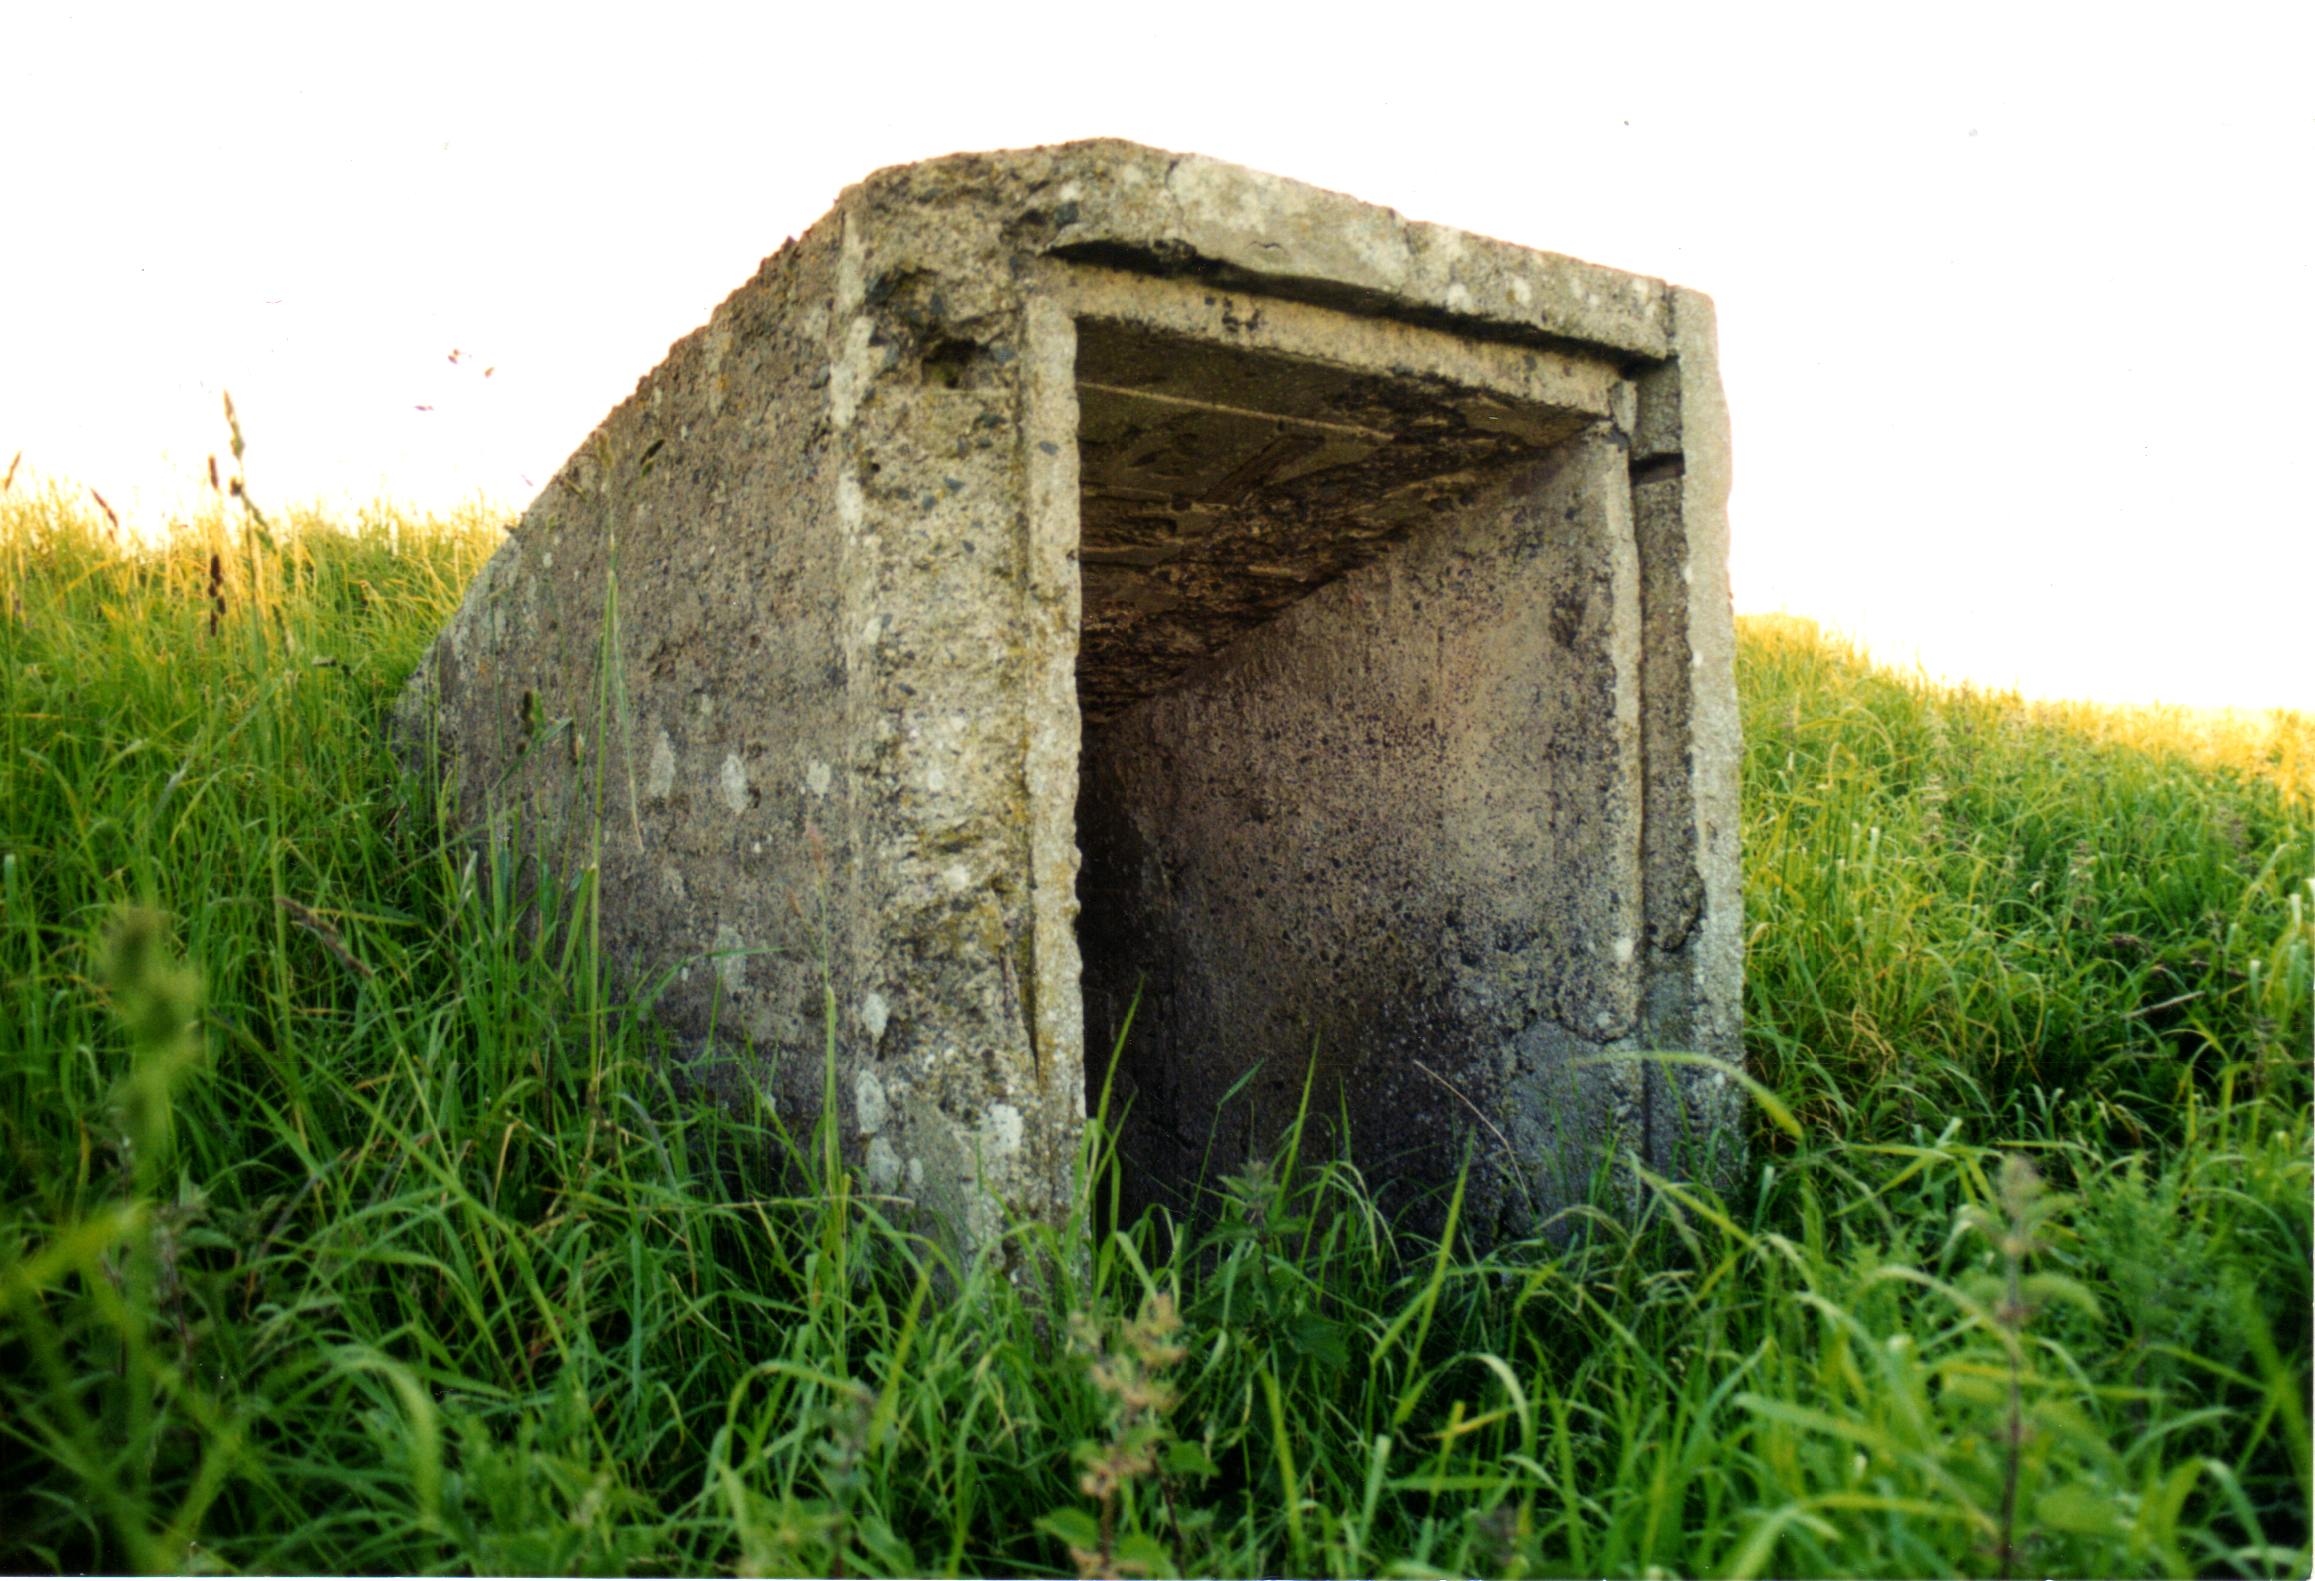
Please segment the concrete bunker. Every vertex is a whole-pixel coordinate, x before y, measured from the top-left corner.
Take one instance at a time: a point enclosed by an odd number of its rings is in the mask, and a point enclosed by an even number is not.
[[[1064,1215],[1085,1116],[1137,991],[1114,1099],[1132,1201],[1190,1207],[1189,1190],[1271,1147],[1302,1101],[1388,1195],[1473,1173],[1468,1222],[1488,1236],[1530,1230],[1575,1196],[1612,1141],[1670,1168],[1732,1141],[1733,1092],[1713,1074],[1622,1057],[1660,1048],[1738,1059],[1732,641],[1725,580],[1726,443],[1706,300],[1663,284],[1446,230],[1236,167],[1110,142],[930,162],[878,174],[772,259],[608,418],[525,515],[404,694],[401,739],[439,742],[458,775],[459,817],[479,828],[517,807],[543,855],[569,867],[577,818],[605,807],[595,845],[606,944],[641,977],[677,961],[658,1014],[722,1068],[806,1120],[824,1091],[822,1005],[835,1003],[842,1129],[869,1186],[986,1245],[1009,1214]],[[506,721],[594,711],[592,750],[527,754]]]

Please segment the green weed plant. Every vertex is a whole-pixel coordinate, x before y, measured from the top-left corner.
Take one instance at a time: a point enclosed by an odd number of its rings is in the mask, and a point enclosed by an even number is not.
[[[1789,622],[1752,625],[1742,639],[1749,1060],[1763,1090],[1742,1186],[1725,1196],[1618,1161],[1547,1237],[1476,1253],[1458,1230],[1459,1197],[1395,1222],[1347,1159],[1303,1156],[1298,1127],[1243,1175],[1205,1183],[1205,1218],[1110,1227],[1114,1164],[1095,1126],[1077,1223],[1018,1227],[1003,1254],[961,1261],[857,1187],[829,1130],[791,1136],[764,1102],[713,1104],[677,1088],[646,998],[621,997],[596,953],[591,885],[524,893],[506,863],[456,841],[383,746],[389,701],[499,534],[491,520],[255,511],[222,485],[214,512],[140,549],[59,496],[0,495],[0,1479],[0,1567],[12,1570],[1063,1575],[2303,1575],[2309,1572],[2310,1055],[2315,1029],[2315,722],[2286,714],[2220,729],[1918,685]]]

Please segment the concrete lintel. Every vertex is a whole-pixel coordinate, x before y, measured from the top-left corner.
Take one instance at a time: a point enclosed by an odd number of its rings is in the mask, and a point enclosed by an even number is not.
[[[1065,264],[1040,269],[1036,283],[1079,317],[1117,320],[1186,338],[1294,359],[1330,363],[1404,378],[1434,380],[1500,396],[1515,404],[1607,417],[1622,369],[1606,357],[1560,346],[1545,348],[1474,339],[1428,325],[1343,311],[1190,279],[1145,276],[1095,265]]]

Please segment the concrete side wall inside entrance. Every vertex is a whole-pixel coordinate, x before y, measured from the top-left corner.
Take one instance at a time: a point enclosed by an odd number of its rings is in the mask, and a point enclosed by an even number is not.
[[[1388,1197],[1454,1177],[1464,1137],[1474,1143],[1473,1223],[1522,1229],[1581,1186],[1562,1171],[1635,1119],[1636,1077],[1584,1059],[1628,1046],[1639,1025],[1641,924],[1637,578],[1623,448],[1590,433],[1478,487],[1460,508],[1384,558],[1325,587],[1233,647],[1218,664],[1108,724],[1089,742],[1081,818],[1089,1024],[1098,1044],[1140,994],[1121,1064],[1122,1152],[1153,1197],[1275,1147],[1310,1083],[1311,1148],[1329,1149],[1336,1115],[1348,1116],[1350,1150]]]

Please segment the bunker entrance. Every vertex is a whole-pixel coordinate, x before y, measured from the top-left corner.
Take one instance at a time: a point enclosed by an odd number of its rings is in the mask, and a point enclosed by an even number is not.
[[[1492,388],[1426,371],[1266,351],[1096,317],[1076,321],[1081,626],[1076,679],[1083,734],[1076,819],[1089,1103],[1131,1014],[1111,1099],[1132,1203],[1190,1208],[1189,1187],[1273,1146],[1310,1085],[1315,1147],[1347,1116],[1362,1165],[1403,1183],[1448,1177],[1457,1130],[1512,1070],[1511,1051],[1575,984],[1551,920],[1555,873],[1603,877],[1552,821],[1622,758],[1608,716],[1612,534],[1627,529],[1623,452],[1606,438],[1609,383],[1596,368],[1499,377]]]

